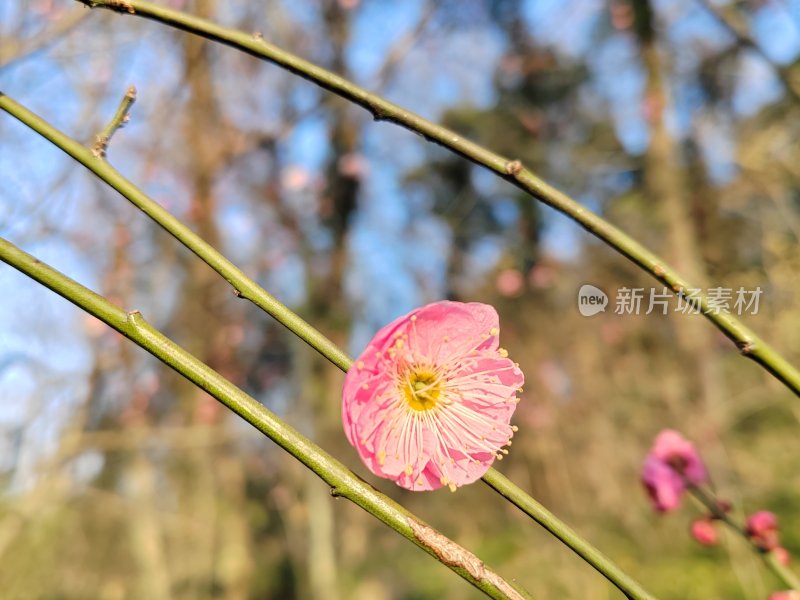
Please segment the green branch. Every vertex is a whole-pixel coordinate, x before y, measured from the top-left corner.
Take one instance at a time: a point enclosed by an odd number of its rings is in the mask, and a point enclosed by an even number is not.
[[[271,62],[316,84],[368,110],[376,120],[393,122],[498,174],[535,198],[561,212],[650,274],[677,294],[683,294],[697,287],[691,285],[660,258],[616,227],[536,176],[517,160],[510,160],[462,137],[453,131],[433,123],[352,83],[341,77],[265,41],[260,33],[246,33],[155,4],[137,0],[76,0],[88,6],[107,8],[126,14],[135,14],[206,38],[230,46],[254,56]],[[758,363],[800,397],[800,372],[755,333],[730,314],[714,311],[704,295],[697,295],[701,313],[738,346],[742,354]]]
[[[694,498],[707,509],[714,519],[724,522],[730,528],[747,541],[760,556],[766,565],[784,585],[793,590],[800,591],[800,579],[788,568],[779,562],[774,552],[763,550],[753,543],[745,527],[736,522],[720,507],[720,503],[713,497],[701,488],[689,482],[684,478],[687,488]]]
[[[104,322],[215,398],[268,437],[310,469],[329,485],[333,496],[347,498],[411,541],[492,598],[511,600],[530,598],[527,592],[510,584],[489,568],[476,556],[429,526],[400,505],[376,490],[328,453],[280,419],[256,400],[149,325],[138,311],[127,313],[104,298],[18,248],[0,237],[0,259]]]
[[[118,129],[122,128],[129,120],[129,112],[136,98],[136,88],[132,84],[127,90],[121,101],[115,114],[103,130],[96,136],[94,144],[91,149],[92,153],[99,158],[105,158],[107,151],[108,145],[111,139]]]
[[[531,517],[541,526],[572,549],[578,555],[610,579],[630,598],[653,598],[641,588],[638,583],[623,571],[606,556],[586,541],[571,528],[556,517],[507,478],[496,470],[492,469],[483,477],[484,483],[505,497]]]
[[[347,370],[351,362],[350,358],[332,342],[245,275],[242,271],[157,203],[151,199],[104,160],[95,155],[93,151],[63,133],[0,91],[0,108],[16,118],[86,167],[155,221],[233,285],[238,295],[250,300],[285,326],[343,370]]]
[[[158,205],[105,161],[96,159],[86,148],[7,96],[0,93],[0,107],[84,165],[144,212],[226,279],[237,290],[237,294],[252,301],[346,372],[353,360],[328,339],[275,299],[182,223]],[[492,468],[484,477],[484,481],[541,524],[550,523],[544,527],[585,560],[628,596],[637,600],[648,600],[654,598],[601,553],[579,537],[565,524]]]

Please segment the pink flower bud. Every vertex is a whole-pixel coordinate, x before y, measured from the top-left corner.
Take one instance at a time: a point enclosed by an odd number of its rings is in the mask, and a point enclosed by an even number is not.
[[[718,533],[713,523],[709,517],[705,517],[700,519],[695,520],[691,525],[690,531],[695,540],[701,544],[708,546],[718,544]]]
[[[779,546],[778,527],[777,517],[771,511],[759,511],[747,517],[745,529],[747,534],[752,542],[759,548],[766,551],[773,550]]]

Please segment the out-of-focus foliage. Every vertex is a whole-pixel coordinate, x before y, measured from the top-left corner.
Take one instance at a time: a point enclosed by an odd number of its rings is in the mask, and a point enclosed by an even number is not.
[[[739,539],[714,549],[698,546],[687,533],[694,506],[664,518],[652,514],[638,481],[639,466],[655,432],[669,425],[695,441],[711,469],[714,485],[741,510],[770,509],[780,516],[786,548],[800,555],[797,506],[800,409],[795,399],[698,316],[671,314],[615,315],[615,290],[655,286],[623,258],[500,180],[390,124],[373,124],[365,113],[276,68],[152,23],[83,8],[66,0],[11,1],[0,4],[0,88],[79,139],[92,140],[131,82],[140,90],[131,121],[113,140],[108,157],[118,168],[336,342],[356,352],[379,326],[419,304],[446,297],[494,303],[501,316],[503,344],[520,363],[528,381],[515,421],[520,427],[509,457],[496,465],[663,598],[761,599],[777,585]],[[800,48],[797,2],[625,2],[307,0],[266,2],[169,1],[171,5],[252,31],[525,164],[660,253],[706,287],[763,289],[759,313],[742,317],[795,363],[800,362],[800,169],[798,103],[776,74],[791,73]],[[468,598],[478,593],[356,507],[330,498],[324,486],[263,438],[113,333],[5,267],[0,270],[0,591],[7,598]],[[138,308],[161,329],[365,475],[341,431],[338,400],[343,375],[230,291],[228,285],[125,202],[5,115],[0,120],[0,232],[126,308]],[[416,495],[375,479],[374,483],[541,598],[607,598],[615,594],[603,579],[483,485]],[[577,289],[590,282],[612,296],[606,312],[587,319],[577,311]],[[756,51],[709,11],[709,6],[737,18],[762,50]]]

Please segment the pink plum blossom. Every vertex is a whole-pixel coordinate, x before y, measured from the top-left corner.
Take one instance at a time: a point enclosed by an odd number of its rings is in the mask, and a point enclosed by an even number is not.
[[[693,444],[676,431],[667,429],[660,432],[657,437],[651,450],[651,454],[670,466],[677,472],[685,476],[686,480],[695,485],[703,483],[707,478],[707,472],[704,464]]]
[[[778,523],[776,515],[769,511],[759,511],[750,515],[746,520],[745,530],[752,542],[758,547],[764,550],[772,550],[780,546],[778,534]]]
[[[707,471],[693,444],[676,431],[667,429],[660,432],[656,438],[643,466],[641,478],[655,509],[661,512],[668,512],[678,507],[687,485],[698,485],[707,480]]]
[[[524,380],[522,372],[498,344],[499,320],[495,309],[485,304],[442,301],[419,308],[383,327],[349,369],[344,383],[342,411],[345,433],[367,467],[376,475],[393,480],[401,487],[411,490],[431,490],[447,486],[453,491],[459,486],[477,481],[488,470],[495,458],[502,458],[516,428],[510,424]]]
[[[693,521],[690,528],[691,534],[696,541],[703,545],[715,545],[718,541],[718,533],[712,520],[706,516],[706,517]]]

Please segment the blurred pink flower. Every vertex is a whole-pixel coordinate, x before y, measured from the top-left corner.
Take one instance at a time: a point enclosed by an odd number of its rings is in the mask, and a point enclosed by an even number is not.
[[[524,279],[522,274],[519,270],[509,268],[501,271],[497,276],[495,283],[497,291],[502,295],[508,297],[518,297],[522,292],[524,284]]]
[[[310,172],[302,166],[290,165],[281,172],[281,183],[288,191],[299,191],[309,185],[311,177]]]
[[[681,478],[674,470],[659,459],[651,455],[647,455],[642,472],[641,478],[655,509],[660,512],[666,512],[676,509],[680,504],[680,500],[685,488],[685,484]]]
[[[650,451],[645,460],[641,476],[642,481],[656,510],[666,512],[673,510],[679,506],[681,498],[688,484],[697,485],[708,479],[706,469],[693,444],[687,440],[679,433],[673,430],[663,430],[658,434]]]
[[[533,267],[529,273],[529,283],[532,288],[540,289],[549,288],[555,283],[556,273],[552,267],[545,264],[538,264]]]
[[[347,373],[344,384],[342,410],[345,433],[367,467],[376,475],[393,480],[401,487],[412,490],[431,490],[447,485],[451,490],[479,479],[497,457],[501,459],[516,427],[510,424],[524,380],[523,374],[504,349],[498,347],[498,316],[493,307],[483,304],[442,301],[419,308],[383,327],[375,336]]]
[[[559,362],[552,360],[545,360],[540,362],[537,368],[538,379],[546,390],[552,394],[559,397],[565,398],[569,396],[572,385],[572,381],[569,375]]]
[[[747,534],[753,543],[758,547],[764,550],[772,550],[780,546],[778,534],[778,523],[776,515],[769,511],[759,511],[747,517],[745,528]]]
[[[693,444],[676,431],[668,429],[660,432],[656,438],[650,453],[665,463],[678,473],[683,475],[689,482],[696,485],[704,482],[707,478],[706,468]]]
[[[787,566],[791,559],[791,555],[785,547],[778,546],[771,551],[780,565]]]
[[[368,173],[369,167],[369,161],[361,154],[353,152],[342,155],[338,162],[338,169],[341,174],[352,179],[361,179]]]
[[[705,517],[694,521],[693,521],[690,529],[692,537],[701,544],[706,545],[715,545],[718,541],[718,534],[713,522],[710,518]]]
[[[800,592],[789,590],[785,591],[771,593],[767,600],[800,600]]]
[[[634,21],[634,15],[632,7],[629,4],[620,2],[613,2],[610,8],[612,26],[616,29],[622,31],[630,28]]]

